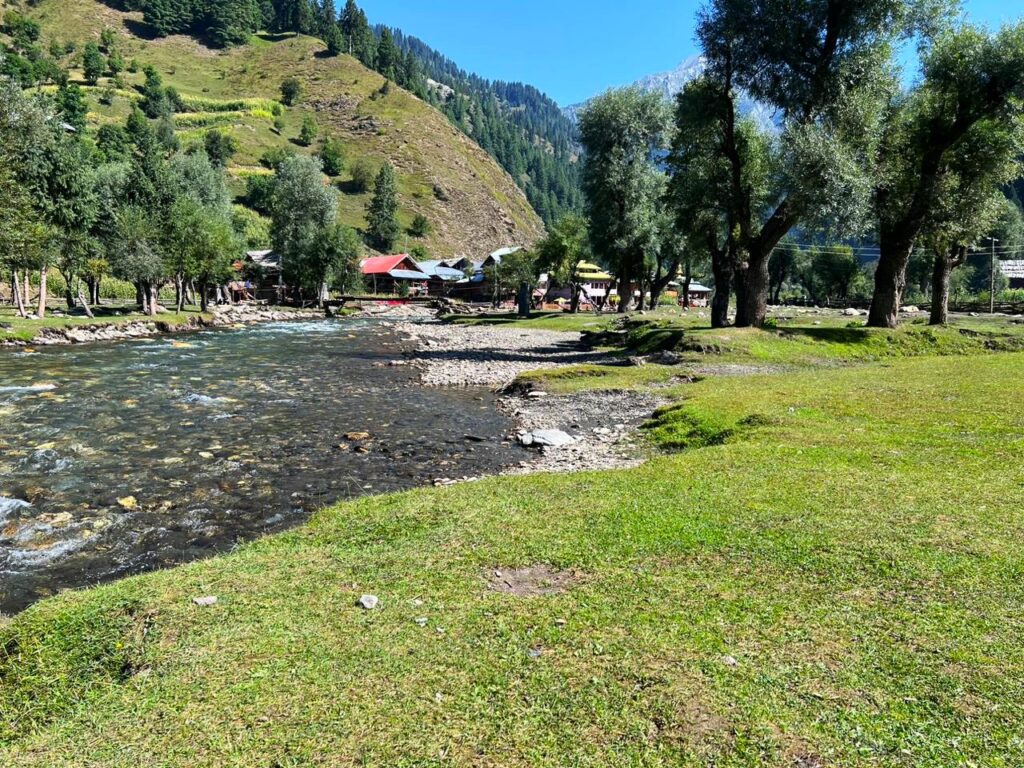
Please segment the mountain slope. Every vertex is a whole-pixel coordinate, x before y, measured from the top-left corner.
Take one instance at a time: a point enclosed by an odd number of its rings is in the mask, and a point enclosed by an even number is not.
[[[153,65],[199,112],[176,116],[179,136],[184,143],[200,141],[206,130],[214,125],[228,131],[238,140],[239,150],[229,169],[241,193],[245,176],[265,172],[258,163],[265,151],[279,149],[311,153],[293,141],[307,115],[318,121],[321,139],[331,135],[345,142],[348,169],[362,157],[378,166],[386,160],[394,165],[398,179],[402,225],[409,225],[416,214],[426,215],[433,231],[424,241],[407,236],[401,244],[405,249],[422,242],[437,257],[461,253],[474,256],[511,244],[529,245],[543,233],[543,225],[518,186],[487,153],[460,132],[439,112],[396,85],[384,90],[385,79],[348,56],[326,57],[322,42],[302,35],[255,35],[247,46],[215,51],[184,35],[150,40],[140,14],[120,12],[93,0],[41,0],[36,7],[25,8],[43,27],[44,40],[74,41],[78,50],[108,27],[117,32],[116,48],[126,60]],[[125,74],[127,90],[119,91],[113,105],[103,106],[98,98],[107,81],[90,92],[90,121],[96,124],[124,119],[134,97],[131,87],[142,83],[142,74]],[[279,135],[273,125],[273,116],[259,104],[233,104],[241,99],[279,100],[281,81],[294,76],[304,84],[301,102],[285,111],[283,129]],[[353,194],[348,170],[339,179],[342,220],[360,228],[369,194]]]

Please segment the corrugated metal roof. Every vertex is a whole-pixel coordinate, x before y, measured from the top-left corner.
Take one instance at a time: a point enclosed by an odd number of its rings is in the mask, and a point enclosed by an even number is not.
[[[435,260],[419,262],[418,265],[424,273],[432,277],[437,277],[443,280],[461,280],[466,276],[462,271],[446,266],[443,261]]]
[[[394,269],[386,273],[391,277],[397,280],[429,280],[429,275],[419,271],[405,270]]]
[[[363,275],[383,274],[387,274],[393,270],[397,269],[402,262],[407,260],[412,261],[407,253],[394,255],[374,257],[368,258],[361,263]]]
[[[1011,279],[1024,279],[1024,260],[1008,260],[999,262],[1000,268],[1004,276]]]

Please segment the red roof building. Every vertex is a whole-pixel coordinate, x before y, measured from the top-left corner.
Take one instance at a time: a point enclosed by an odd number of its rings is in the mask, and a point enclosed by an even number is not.
[[[362,273],[367,276],[376,275],[387,275],[394,270],[413,271],[421,271],[415,261],[407,254],[399,254],[367,258],[362,263]]]
[[[368,258],[362,262],[361,267],[362,273],[370,289],[375,293],[397,291],[399,283],[421,282],[426,283],[430,278],[408,254],[393,255]]]

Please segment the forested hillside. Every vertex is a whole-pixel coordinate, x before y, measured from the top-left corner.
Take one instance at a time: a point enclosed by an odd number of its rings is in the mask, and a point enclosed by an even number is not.
[[[231,150],[224,159],[237,201],[262,214],[260,182],[289,154],[319,156],[340,196],[340,221],[362,230],[375,176],[385,162],[395,169],[402,232],[394,247],[438,257],[459,253],[478,254],[510,244],[531,244],[543,231],[542,223],[511,177],[439,112],[396,84],[408,80],[387,64],[388,80],[342,51],[359,52],[360,42],[325,34],[323,23],[340,35],[343,27],[315,16],[306,4],[146,0],[37,0],[2,5],[36,27],[19,43],[19,29],[8,29],[2,71],[28,86],[49,90],[60,100],[81,100],[80,116],[90,136],[122,126],[138,105],[167,140],[185,151],[203,145],[211,130],[227,137]],[[360,26],[366,46],[376,40],[363,15]],[[313,36],[283,30],[295,27],[309,30]],[[62,72],[70,68],[70,81],[64,84]],[[296,92],[286,94],[281,86],[293,85]],[[255,28],[275,30],[253,34]]]
[[[454,62],[418,39],[396,30],[391,32],[400,49],[413,54],[428,78],[434,82],[428,85],[427,98],[499,161],[506,170],[521,184],[534,207],[546,222],[551,223],[564,213],[580,209],[582,202],[576,160],[576,130],[573,121],[565,115],[555,102],[534,87],[517,82],[492,81],[464,71]],[[384,28],[378,28],[378,35],[384,34]]]
[[[574,153],[574,125],[552,100],[533,87],[519,83],[492,82],[466,71],[419,39],[382,26],[371,27],[365,14],[353,0],[349,0],[339,15],[332,0],[217,0],[211,3],[194,0],[105,0],[112,8],[141,12],[148,33],[158,37],[180,34],[190,34],[217,48],[247,43],[252,34],[262,29],[275,33],[295,32],[321,38],[331,55],[346,52],[442,111],[460,130],[496,159],[522,189],[539,215],[549,224],[564,213],[581,208],[581,195]]]

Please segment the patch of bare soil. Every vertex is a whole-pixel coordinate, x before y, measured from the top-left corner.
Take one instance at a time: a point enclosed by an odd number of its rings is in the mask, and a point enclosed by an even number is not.
[[[509,569],[494,569],[488,576],[488,588],[494,591],[521,597],[529,597],[562,594],[581,581],[581,575],[575,571],[557,571],[546,565],[534,565],[521,568]]]

